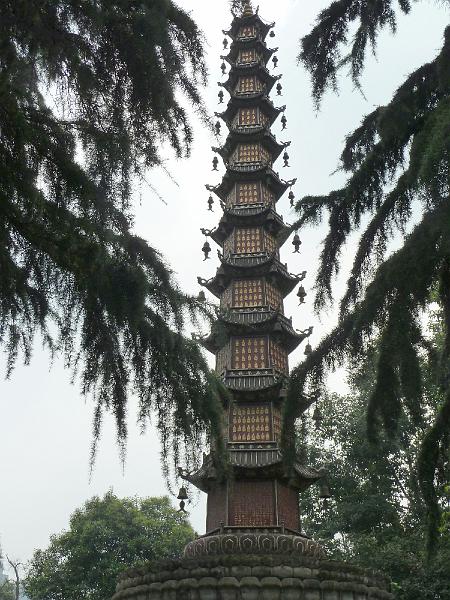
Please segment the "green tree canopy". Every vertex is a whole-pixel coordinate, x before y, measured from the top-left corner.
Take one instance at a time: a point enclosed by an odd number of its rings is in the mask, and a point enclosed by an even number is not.
[[[350,393],[346,396],[330,395],[320,400],[317,407],[322,418],[316,428],[310,415],[304,417],[304,442],[309,461],[323,465],[328,469],[333,498],[321,507],[317,490],[312,489],[302,500],[303,524],[307,532],[324,544],[333,558],[381,570],[392,578],[395,597],[399,600],[417,600],[450,599],[448,567],[450,559],[450,533],[446,526],[446,519],[442,519],[442,537],[440,547],[432,564],[426,559],[425,544],[427,526],[426,511],[417,478],[416,463],[421,440],[434,415],[442,397],[431,376],[425,379],[424,406],[424,421],[418,425],[403,413],[400,418],[400,434],[396,439],[381,433],[378,445],[371,444],[366,435],[366,407],[376,376],[376,352],[366,362],[352,372]],[[450,476],[450,464],[443,459],[439,465],[436,481],[438,502],[445,510],[450,499],[449,491],[446,485]]]
[[[110,598],[114,593],[118,575],[128,567],[159,559],[178,557],[187,543],[193,539],[194,533],[184,514],[174,511],[167,497],[138,499],[134,498],[119,499],[112,493],[108,493],[101,499],[95,496],[71,516],[69,529],[52,537],[48,549],[35,551],[24,583],[25,591],[31,600],[104,600]]]
[[[183,335],[186,320],[199,314],[199,304],[181,292],[160,253],[133,233],[131,202],[134,181],[142,181],[148,169],[161,163],[160,146],[166,142],[180,158],[189,152],[193,135],[182,98],[206,119],[199,91],[206,80],[202,35],[189,15],[171,0],[86,0],[6,0],[0,4],[0,341],[7,350],[9,373],[21,351],[28,363],[37,331],[52,353],[62,355],[67,366],[81,377],[83,393],[94,393],[96,405],[94,432],[97,438],[104,409],[115,414],[119,443],[126,439],[127,400],[131,389],[139,396],[141,422],[155,410],[165,458],[172,452],[175,463],[182,452],[199,446],[201,434],[211,425],[219,438],[217,386],[197,345]]]
[[[399,88],[388,105],[376,109],[364,119],[360,127],[348,136],[341,157],[341,167],[349,176],[345,186],[326,195],[302,198],[296,206],[299,216],[295,228],[319,222],[328,214],[328,232],[324,241],[316,284],[316,308],[318,312],[333,301],[332,279],[339,271],[342,249],[350,234],[360,228],[363,217],[370,216],[369,222],[362,233],[345,294],[341,302],[338,326],[324,338],[314,353],[293,371],[291,388],[286,409],[286,423],[302,413],[323,390],[327,369],[351,360],[364,360],[376,335],[381,334],[380,350],[377,356],[377,378],[368,401],[369,434],[373,440],[382,427],[392,435],[397,429],[403,412],[419,423],[423,412],[423,380],[420,368],[420,354],[430,349],[421,315],[433,289],[437,291],[444,313],[445,340],[440,349],[440,370],[437,376],[443,391],[441,407],[422,442],[422,451],[418,460],[421,489],[429,510],[433,546],[440,519],[435,486],[435,478],[440,454],[448,452],[450,437],[450,65],[450,27],[446,28],[442,48],[434,60],[422,66],[409,76]],[[386,26],[395,31],[397,11],[410,12],[413,2],[404,0],[337,0],[319,15],[316,26],[302,41],[300,59],[311,73],[314,97],[318,105],[327,88],[336,88],[341,69],[349,66],[354,83],[358,85],[368,45],[375,49],[378,32]],[[413,205],[421,217],[398,251],[387,256],[388,243],[393,237],[404,234],[412,218]]]

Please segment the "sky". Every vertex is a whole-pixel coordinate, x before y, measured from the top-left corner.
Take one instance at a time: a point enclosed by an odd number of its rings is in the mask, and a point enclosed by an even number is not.
[[[67,528],[71,513],[93,495],[102,495],[111,489],[119,496],[155,496],[167,494],[160,467],[158,435],[151,425],[143,435],[135,424],[135,404],[131,401],[129,412],[129,437],[125,467],[121,463],[112,419],[106,417],[94,471],[90,477],[89,466],[93,405],[89,398],[82,398],[78,384],[57,358],[51,366],[48,354],[36,343],[32,364],[25,367],[19,363],[9,381],[2,379],[5,363],[0,361],[0,545],[12,557],[27,562],[35,549],[47,547],[51,535]],[[340,95],[327,94],[318,113],[313,108],[309,78],[303,67],[297,65],[298,40],[309,31],[319,12],[330,4],[330,0],[260,0],[260,14],[268,22],[276,21],[275,38],[268,38],[271,44],[279,47],[277,72],[283,73],[283,97],[272,96],[276,105],[287,105],[288,128],[282,132],[278,122],[272,130],[282,142],[291,140],[289,169],[283,169],[280,160],[275,167],[285,179],[299,178],[294,190],[296,197],[325,193],[343,184],[343,174],[335,172],[344,139],[375,106],[386,103],[408,74],[438,53],[449,16],[439,2],[425,0],[417,3],[409,16],[399,16],[397,35],[386,32],[380,35],[377,56],[369,58],[362,80],[364,97],[345,76],[341,78]],[[148,185],[138,189],[135,201],[135,231],[166,256],[182,287],[193,294],[198,292],[197,276],[211,277],[217,267],[217,258],[203,263],[201,227],[213,228],[220,217],[217,207],[214,213],[207,212],[205,184],[217,184],[223,174],[211,172],[212,147],[218,143],[193,116],[195,140],[190,159],[176,160],[168,152],[165,166],[171,177],[162,169],[149,172],[148,179],[158,195]],[[223,80],[220,70],[223,33],[231,21],[226,1],[188,0],[182,6],[189,10],[206,35],[210,81],[204,97],[210,112],[219,111],[216,82]],[[325,229],[321,226],[302,233],[302,253],[293,255],[289,241],[282,252],[282,259],[293,273],[308,270],[305,288],[311,290],[321,242]],[[311,342],[314,346],[334,324],[336,317],[333,310],[318,317],[312,310],[312,290],[301,308],[293,293],[286,303],[286,315],[292,315],[296,328],[315,327]],[[343,269],[336,282],[337,297],[342,293],[358,236],[353,236],[343,255]],[[205,499],[203,495],[189,506],[191,521],[197,532],[204,533]],[[277,207],[288,223],[294,220],[286,194]],[[345,391],[344,375],[339,371],[329,382],[335,391]],[[291,355],[290,363],[293,367],[302,359],[303,346]]]

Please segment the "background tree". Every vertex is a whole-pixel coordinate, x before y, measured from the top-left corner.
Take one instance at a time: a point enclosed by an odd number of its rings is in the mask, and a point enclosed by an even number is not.
[[[421,492],[428,507],[430,526],[430,549],[435,545],[440,518],[435,479],[441,455],[448,455],[450,438],[450,192],[450,27],[446,28],[441,50],[435,59],[412,73],[399,88],[388,105],[375,110],[364,119],[360,127],[348,136],[341,157],[341,168],[350,175],[342,188],[320,197],[304,197],[296,206],[299,216],[295,229],[320,221],[328,214],[328,232],[324,242],[316,285],[316,308],[318,312],[333,302],[332,279],[339,271],[341,251],[350,233],[358,229],[364,216],[372,217],[362,234],[345,294],[341,302],[338,326],[323,339],[316,351],[292,372],[292,384],[286,408],[286,423],[303,412],[323,390],[327,369],[351,360],[365,360],[375,335],[381,334],[376,370],[377,378],[367,402],[369,436],[374,441],[381,428],[392,435],[397,430],[403,414],[407,413],[417,424],[423,416],[423,384],[418,355],[429,348],[421,317],[432,289],[436,289],[443,309],[444,342],[440,349],[438,380],[442,388],[441,403],[421,443],[421,452],[418,458]],[[410,12],[413,3],[406,0],[345,0],[337,0],[319,15],[316,26],[302,41],[301,60],[312,76],[314,98],[318,106],[327,88],[336,88],[340,70],[348,66],[354,82],[358,87],[368,45],[375,51],[377,36],[383,27],[396,28],[396,11]],[[389,239],[404,234],[403,244],[397,252],[386,256]],[[420,220],[410,234],[404,235],[414,213]],[[350,41],[350,30],[355,32]]]
[[[6,578],[4,581],[0,583],[0,600],[15,600],[15,591],[13,582],[7,579]]]
[[[3,556],[1,546],[0,549],[0,600],[15,600],[15,590],[14,583],[7,578],[3,571]]]
[[[14,593],[14,600],[20,600],[21,590],[21,582],[20,571],[23,565],[20,561],[11,559],[8,555],[6,558],[9,565],[14,575],[13,585]]]
[[[136,392],[140,403],[139,417],[142,423],[153,410],[157,415],[165,461],[172,451],[175,464],[181,453],[198,447],[201,436],[210,423],[218,438],[218,388],[197,345],[183,336],[186,319],[198,315],[199,304],[181,292],[159,252],[133,234],[131,203],[134,181],[144,181],[147,169],[162,163],[159,148],[166,142],[180,158],[190,152],[192,132],[184,106],[180,102],[182,95],[196,112],[206,118],[199,91],[206,78],[202,35],[188,14],[171,0],[114,1],[34,0],[6,0],[0,6],[0,340],[8,354],[8,373],[12,369],[20,351],[28,363],[37,331],[52,353],[63,355],[66,365],[81,376],[83,393],[93,392],[96,402],[94,433],[98,436],[104,409],[115,414],[119,443],[126,439],[126,407],[130,389]]]
[[[450,557],[450,534],[443,519],[441,544],[433,562],[426,560],[425,543],[427,526],[426,513],[417,478],[416,462],[420,442],[433,419],[437,407],[442,399],[439,390],[430,377],[425,386],[423,423],[417,424],[405,414],[400,415],[400,436],[393,438],[381,433],[378,445],[371,444],[366,437],[366,406],[376,379],[376,352],[372,353],[364,365],[352,371],[350,394],[326,396],[316,406],[315,421],[309,416],[305,417],[306,451],[315,464],[324,464],[329,473],[333,498],[322,505],[316,489],[312,489],[302,502],[303,524],[309,534],[322,541],[333,558],[352,562],[368,568],[376,568],[386,573],[392,578],[395,596],[399,600],[417,600],[450,599],[448,568]],[[436,480],[438,501],[444,510],[448,506],[450,496],[447,484],[450,477],[450,464],[440,463]]]
[[[31,600],[102,600],[112,597],[115,590],[117,576],[132,564],[140,565],[151,560],[178,557],[187,543],[193,539],[194,533],[184,514],[174,511],[167,497],[138,499],[134,498],[118,499],[111,491],[102,498],[94,497],[71,516],[69,530],[52,537],[48,549],[35,551],[24,583],[26,592]]]

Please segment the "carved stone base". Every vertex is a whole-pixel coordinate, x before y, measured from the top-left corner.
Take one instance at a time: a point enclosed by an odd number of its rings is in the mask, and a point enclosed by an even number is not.
[[[325,558],[321,546],[308,537],[268,532],[246,532],[244,533],[229,533],[205,536],[197,539],[187,545],[184,552],[185,558],[197,558],[205,556],[230,555],[238,555],[242,554],[249,555],[270,554],[277,555],[282,554],[308,556],[316,558]]]
[[[256,555],[230,555],[203,557],[196,559],[184,559],[151,565],[146,569],[130,570],[120,579],[113,600],[393,600],[388,580],[377,572],[358,568],[345,564],[306,556]]]

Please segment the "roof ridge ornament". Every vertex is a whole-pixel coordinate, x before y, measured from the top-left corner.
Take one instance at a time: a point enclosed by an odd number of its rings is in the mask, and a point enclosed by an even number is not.
[[[243,11],[242,16],[244,17],[248,17],[253,16],[254,12],[253,11],[252,5],[250,0],[245,0],[243,8]]]

